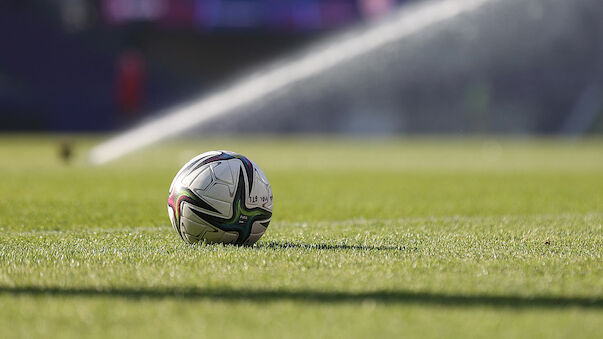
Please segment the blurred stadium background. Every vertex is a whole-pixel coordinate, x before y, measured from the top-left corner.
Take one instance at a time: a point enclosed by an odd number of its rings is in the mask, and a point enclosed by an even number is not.
[[[0,8],[0,131],[101,132],[124,129],[164,110],[197,97],[259,67],[292,55],[315,42],[348,28],[368,24],[425,1],[393,0],[2,0]],[[419,133],[485,133],[582,135],[603,132],[603,5],[600,0],[491,1],[478,11],[457,17],[400,40],[261,100],[245,108],[238,119],[217,118],[198,128],[196,132],[334,133],[393,135]]]

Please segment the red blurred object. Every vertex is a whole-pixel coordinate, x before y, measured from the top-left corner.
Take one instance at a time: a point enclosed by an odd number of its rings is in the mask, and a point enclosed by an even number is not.
[[[127,116],[135,116],[141,109],[144,92],[144,85],[146,69],[144,57],[137,51],[130,50],[124,52],[118,57],[117,62],[116,87],[117,102],[120,114]]]

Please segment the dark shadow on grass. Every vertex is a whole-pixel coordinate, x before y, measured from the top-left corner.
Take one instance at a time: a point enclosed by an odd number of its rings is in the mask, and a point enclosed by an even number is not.
[[[334,244],[326,244],[322,243],[314,244],[308,244],[288,242],[283,242],[269,241],[267,242],[262,242],[255,245],[258,248],[281,249],[306,249],[310,250],[314,249],[323,250],[345,250],[368,251],[400,251],[411,250],[415,248],[409,248],[402,246],[382,246],[360,245]]]
[[[86,288],[43,287],[31,286],[15,287],[0,286],[0,295],[33,296],[78,297],[104,297],[138,299],[150,299],[181,298],[189,300],[250,301],[260,302],[293,301],[316,303],[356,303],[373,302],[387,304],[408,304],[467,307],[476,306],[520,308],[559,308],[564,307],[603,308],[603,298],[597,298],[542,296],[529,297],[509,295],[473,295],[396,291],[351,292],[300,290],[268,290],[234,289],[171,288],[108,288],[104,289]]]

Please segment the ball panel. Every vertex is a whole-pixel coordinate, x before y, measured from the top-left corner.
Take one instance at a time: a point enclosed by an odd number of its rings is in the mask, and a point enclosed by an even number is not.
[[[271,220],[265,220],[263,221],[255,221],[252,226],[251,231],[248,238],[245,243],[247,245],[252,245],[260,239],[263,235],[267,229],[268,224]]]
[[[228,161],[222,161],[215,164],[212,168],[216,179],[223,182],[227,184],[231,184],[231,185],[235,184],[234,179],[233,172],[230,165],[231,160],[226,160]]]
[[[192,171],[182,179],[181,184],[187,187],[194,187],[198,189],[203,190],[207,188],[211,184],[212,180],[211,171],[209,166],[202,166]]]
[[[214,182],[207,190],[196,190],[194,191],[199,192],[202,197],[220,201],[230,204],[233,200],[235,191],[234,185],[229,185],[222,183],[218,182]]]
[[[170,221],[175,231],[178,232],[177,226],[176,228],[177,222],[172,207],[168,206],[167,211],[168,209],[168,213],[170,220]]]
[[[232,204],[228,202],[223,201],[210,198],[204,195],[203,197],[206,202],[216,209],[219,213],[213,213],[209,211],[206,212],[207,214],[218,217],[225,218],[230,218],[232,215]]]
[[[181,228],[183,239],[192,244],[200,241],[204,241],[208,243],[234,243],[237,239],[239,235],[235,232],[225,232],[206,222],[198,222],[182,216]]]
[[[218,232],[218,229],[207,223],[203,222],[201,223],[190,219],[182,215],[181,220],[180,228],[183,238],[190,243],[196,243],[209,232],[210,233],[214,232]]]

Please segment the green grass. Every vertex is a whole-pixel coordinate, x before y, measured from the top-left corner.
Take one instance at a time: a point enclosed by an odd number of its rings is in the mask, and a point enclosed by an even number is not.
[[[0,337],[52,338],[169,336],[274,338],[357,337],[598,337],[603,329],[603,139],[577,141],[538,139],[514,140],[456,139],[416,139],[256,138],[233,140],[220,139],[173,142],[101,168],[85,165],[85,152],[95,141],[89,138],[75,138],[76,160],[64,166],[57,158],[57,136],[0,136]],[[166,209],[167,189],[178,168],[192,156],[211,149],[229,149],[243,153],[261,165],[273,185],[275,200],[275,214],[266,234],[254,247],[185,245],[171,229]]]

